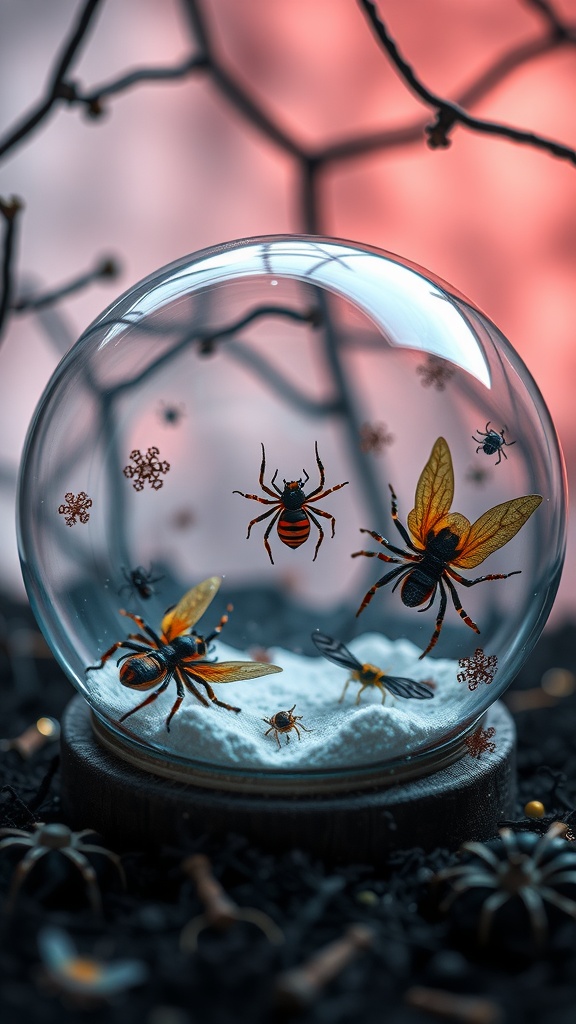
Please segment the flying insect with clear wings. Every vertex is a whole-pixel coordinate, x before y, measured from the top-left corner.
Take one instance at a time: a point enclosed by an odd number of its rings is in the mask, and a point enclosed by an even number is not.
[[[100,669],[118,649],[128,650],[117,660],[121,685],[144,692],[158,686],[151,695],[120,718],[120,722],[155,701],[174,678],[177,695],[166,721],[166,729],[170,732],[170,722],[184,700],[186,690],[207,708],[213,703],[220,707],[236,712],[242,710],[221,701],[216,697],[211,684],[227,683],[254,678],[282,671],[280,667],[266,663],[245,661],[218,662],[207,659],[211,644],[228,620],[228,613],[223,614],[218,625],[204,638],[192,628],[202,616],[216,595],[222,582],[220,577],[214,575],[187,592],[176,605],[166,611],[158,634],[139,616],[121,609],[119,613],[134,621],[142,632],[128,634],[128,639],[116,642],[102,655],[100,664],[87,667],[86,672]],[[206,691],[208,699],[196,688],[200,684]],[[227,613],[233,609],[229,604]]]
[[[472,524],[464,515],[450,511],[454,493],[454,477],[451,454],[444,437],[438,437],[416,487],[414,510],[409,513],[407,521],[410,534],[398,518],[397,498],[391,485],[391,514],[395,526],[409,550],[401,550],[375,531],[361,529],[393,554],[363,550],[353,553],[352,557],[365,556],[400,565],[380,578],[366,594],[357,612],[357,616],[364,610],[378,589],[395,580],[393,591],[401,584],[400,598],[405,606],[425,611],[430,609],[439,591],[440,601],[435,627],[427,647],[419,657],[425,657],[438,641],[446,612],[448,591],[457,613],[472,630],[480,634],[479,628],[463,609],[453,581],[469,588],[485,581],[505,579],[522,571],[482,576],[473,580],[466,579],[456,570],[474,568],[512,539],[542,502],[542,496],[535,494],[518,497],[490,508]]]
[[[320,632],[311,634],[312,641],[324,657],[343,668],[350,670],[351,674],[346,682],[339,702],[343,701],[350,682],[359,682],[361,686],[357,694],[355,703],[359,705],[361,696],[364,690],[372,686],[378,689],[382,694],[382,703],[384,703],[387,691],[397,697],[417,699],[429,699],[434,697],[433,689],[428,684],[407,678],[389,675],[383,670],[369,663],[362,664],[344,644]]]

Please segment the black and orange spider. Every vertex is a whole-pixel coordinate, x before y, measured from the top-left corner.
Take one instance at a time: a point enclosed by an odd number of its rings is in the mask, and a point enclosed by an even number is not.
[[[237,712],[242,710],[216,699],[211,683],[226,683],[253,678],[282,671],[278,666],[249,661],[215,662],[206,660],[210,644],[228,621],[228,614],[223,614],[217,626],[206,638],[192,630],[215,596],[222,582],[219,576],[209,578],[187,592],[175,606],[167,610],[162,620],[159,635],[147,625],[141,617],[121,609],[120,614],[132,619],[142,632],[129,634],[128,640],[115,642],[102,657],[99,665],[87,667],[86,672],[101,669],[117,649],[124,649],[129,652],[118,659],[121,684],[135,690],[146,691],[159,684],[156,690],[137,706],[120,717],[120,722],[151,703],[166,689],[173,677],[176,683],[177,697],[166,720],[166,729],[170,732],[170,723],[183,701],[186,689],[208,708],[210,703],[194,684],[201,684],[205,689],[210,701],[220,707]],[[233,610],[230,604],[226,611]]]
[[[304,716],[297,716],[293,714],[296,706],[295,703],[290,709],[278,711],[269,719],[264,717],[263,721],[271,727],[263,734],[266,736],[273,732],[279,749],[281,749],[279,734],[285,734],[286,738],[286,745],[290,740],[289,732],[295,730],[300,741],[301,738],[299,729],[309,732],[313,731],[304,726],[301,721]]]
[[[317,442],[315,442],[315,451],[320,480],[318,487],[306,495],[303,488],[309,479],[308,473],[303,468],[304,479],[290,481],[284,480],[284,487],[281,491],[275,482],[278,474],[278,468],[274,473],[271,482],[274,491],[264,483],[265,463],[265,450],[262,442],[262,459],[259,480],[262,490],[274,500],[269,500],[253,494],[246,494],[237,490],[232,491],[248,499],[274,507],[253,520],[248,524],[247,539],[254,524],[267,518],[273,516],[264,534],[264,544],[272,565],[274,562],[268,538],[276,523],[279,539],[287,546],[294,549],[302,545],[308,539],[310,532],[310,520],[320,532],[312,561],[317,557],[318,551],[324,537],[324,532],[315,515],[321,516],[331,521],[333,538],[335,530],[335,518],[330,514],[317,508],[313,512],[306,506],[347,485],[349,481],[333,486],[324,492],[325,470],[319,456]]]
[[[439,638],[447,606],[447,587],[457,613],[470,628],[479,633],[478,627],[463,609],[452,579],[468,588],[484,581],[503,579],[521,572],[485,575],[471,581],[463,577],[453,567],[469,569],[475,567],[513,538],[540,504],[543,497],[535,494],[515,498],[489,509],[472,524],[462,514],[450,511],[454,490],[454,477],[450,450],[444,438],[440,437],[434,444],[430,457],[420,476],[416,489],[414,509],[409,513],[407,521],[412,538],[398,518],[396,496],[391,486],[391,513],[394,524],[410,551],[402,550],[374,531],[361,529],[398,558],[380,552],[358,551],[351,556],[375,557],[385,562],[401,564],[378,580],[366,594],[356,615],[360,615],[378,589],[396,579],[393,590],[402,582],[401,599],[405,606],[425,611],[430,608],[439,589],[440,603],[435,628],[428,645],[420,658],[429,653]]]

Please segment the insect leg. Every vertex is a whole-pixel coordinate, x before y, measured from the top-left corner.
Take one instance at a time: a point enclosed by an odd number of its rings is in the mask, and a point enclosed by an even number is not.
[[[471,618],[467,614],[461,606],[456,589],[447,575],[444,578],[450,592],[455,609],[466,624],[477,633],[479,634],[480,630]]]
[[[299,722],[299,728],[302,729],[307,732],[312,732],[315,730],[312,730],[304,726],[300,721],[300,719],[304,716],[295,716],[296,718]]]
[[[325,470],[319,456],[318,449],[317,440],[315,443],[315,450],[317,465],[319,470],[320,476],[320,482],[318,486],[310,493],[309,498],[315,495],[319,496],[324,486],[325,480]]]
[[[217,698],[211,685],[199,675],[195,674],[190,668],[187,667],[182,669],[186,674],[187,678],[185,681],[187,686],[189,685],[189,681],[193,679],[197,683],[199,683],[206,689],[209,699],[218,706],[237,713],[241,711],[241,709],[230,705],[221,701]],[[194,687],[192,687],[196,695],[198,695]]]
[[[170,672],[156,691],[145,699],[145,700],[135,707],[121,716],[119,720],[120,724],[122,722],[133,714],[156,700],[159,695],[167,688],[172,677]]]
[[[402,564],[402,566],[389,572],[374,584],[366,594],[356,615],[357,618],[371,600],[374,595],[379,588],[385,585],[401,573],[405,573],[405,568]],[[398,561],[395,559],[389,559],[377,553],[376,557],[384,557],[386,561]],[[364,554],[368,556],[374,555],[376,553],[366,552],[360,552],[357,554]]]
[[[210,706],[204,695],[198,690],[189,676],[187,671],[182,665],[183,681],[185,686],[198,700],[203,706],[208,707]]]
[[[368,557],[374,557],[389,563],[399,563],[404,564],[404,558],[398,558],[385,555],[382,553],[362,550],[357,552],[352,553],[351,557],[355,558],[361,555]]]
[[[180,707],[185,696],[185,692],[181,672],[177,669],[174,676],[176,684],[177,694],[177,698],[173,705],[171,710],[166,720],[166,728],[169,733],[170,729],[170,722]]]
[[[259,481],[260,485],[264,492],[268,494],[272,497],[276,497],[274,493],[264,482],[265,464],[265,452],[264,445],[261,441],[262,453],[262,459],[259,477]],[[274,475],[273,480],[274,481],[278,471],[277,469]]]
[[[92,670],[98,670],[102,668],[107,660],[110,658],[115,651],[121,648],[140,653],[143,648],[135,644],[124,641],[118,641],[109,648],[101,657],[101,661],[99,665],[89,666],[85,669],[85,673]]]
[[[129,612],[122,609],[120,609],[120,614],[131,619],[159,646],[161,646],[161,640],[153,630],[144,621],[141,616]]]
[[[445,570],[447,574],[448,574],[460,584],[469,587],[473,586],[481,582],[508,578],[513,575],[520,574],[522,570],[518,570],[505,574],[494,574],[483,576],[473,580],[469,580],[463,577],[451,568]]]
[[[366,688],[367,688],[367,684],[363,684],[359,690],[356,697],[355,703],[357,706],[360,702],[361,695]]]
[[[314,524],[319,531],[319,535],[314,554],[313,561],[315,561],[318,553],[319,548],[324,538],[324,532],[320,524],[313,513],[306,509],[303,509],[305,513]],[[334,535],[335,522],[334,518],[327,513],[320,512],[320,510],[315,510],[320,514],[332,520],[332,538]]]
[[[282,510],[275,509],[273,508],[264,513],[260,516],[249,522],[246,539],[249,539],[250,534],[252,526],[261,521],[267,518],[275,512],[279,513]],[[273,526],[274,520],[273,518],[272,524]],[[274,504],[271,501],[270,504]]]
[[[254,494],[248,494],[234,489],[232,493],[237,493],[242,496],[248,499],[257,501],[257,502],[269,505],[277,504],[277,498],[274,494],[274,492],[270,491],[274,498],[274,500],[264,499]]]
[[[347,689],[353,677],[351,675],[347,680],[344,686],[344,688],[338,702],[340,703],[343,702]]]
[[[266,736],[270,734],[273,730],[275,734],[275,738],[277,742],[279,749],[281,749],[281,745],[279,739],[278,730],[273,726],[270,727],[265,733],[264,735]],[[267,721],[266,719],[263,721]]]
[[[218,624],[215,628],[205,639],[206,646],[207,645],[212,642],[229,620],[229,615],[233,610],[233,604],[229,603],[226,608],[226,612],[222,615]]]
[[[435,645],[440,635],[447,605],[447,598],[446,591],[441,580],[439,580],[438,585],[440,592],[440,602],[438,614],[436,620],[436,626],[429,643],[426,649],[420,656],[419,660],[425,657]]]
[[[263,539],[265,548],[269,556],[271,563],[274,564],[271,549],[268,540],[268,538],[274,526],[278,520],[280,516],[282,511],[282,507],[276,511],[276,513],[265,531]]]
[[[382,545],[396,554],[400,555],[405,559],[412,561],[418,561],[423,557],[421,552],[416,556],[393,545],[385,538],[376,532],[362,528],[360,528],[360,532],[366,532],[375,540]]]
[[[498,458],[496,464],[496,466],[500,464],[502,456],[502,450],[500,447],[498,450]]]
[[[282,495],[282,492],[275,482],[278,474],[278,469],[276,469],[272,478],[271,483],[277,493],[277,494]]]
[[[396,495],[391,485],[389,483],[389,487],[391,494],[391,515],[395,525],[407,546],[413,551],[417,551],[417,549],[411,540],[407,530],[398,518],[398,504]]]
[[[308,495],[306,499],[306,506],[308,502],[319,502],[322,498],[326,498],[326,495],[331,495],[334,490],[338,490],[342,487],[345,487],[350,481],[345,479],[343,483],[335,483],[333,487],[328,487],[328,490],[324,490],[318,495],[315,490]]]

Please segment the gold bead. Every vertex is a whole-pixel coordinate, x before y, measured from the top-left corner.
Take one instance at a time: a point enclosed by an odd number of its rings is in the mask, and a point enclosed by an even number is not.
[[[543,818],[546,812],[544,804],[541,801],[535,800],[527,802],[524,808],[524,812],[527,817],[535,819],[539,819]]]

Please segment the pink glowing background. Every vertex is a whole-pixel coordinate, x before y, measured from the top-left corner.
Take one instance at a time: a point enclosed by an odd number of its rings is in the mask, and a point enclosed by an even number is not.
[[[29,282],[48,287],[69,279],[105,254],[115,254],[123,266],[120,280],[101,282],[58,305],[72,340],[116,295],[158,267],[194,250],[236,237],[303,231],[295,161],[234,111],[206,74],[180,81],[138,86],[111,99],[105,118],[89,121],[79,109],[58,108],[42,128],[1,163],[0,195],[20,195],[25,203],[18,249],[19,291]],[[448,150],[431,151],[423,141],[332,164],[320,179],[319,230],[326,234],[361,241],[398,253],[452,283],[487,313],[514,345],[538,382],[553,416],[565,452],[569,478],[576,474],[575,368],[574,323],[576,252],[576,167],[543,152],[458,129]],[[425,108],[410,94],[380,50],[359,7],[351,0],[206,0],[203,4],[217,50],[229,69],[287,133],[311,150],[339,139],[431,119]],[[434,91],[453,98],[507,48],[543,35],[543,21],[527,4],[512,0],[381,0],[380,9],[404,54]],[[178,0],[126,0],[104,4],[72,75],[87,88],[136,66],[177,64],[192,51],[190,25]],[[0,14],[0,119],[2,133],[41,95],[54,56],[80,7],[76,0],[7,0]],[[474,108],[474,114],[531,129],[575,147],[574,95],[576,47],[566,47],[519,68]],[[34,315],[12,317],[0,354],[0,467],[5,478],[16,468],[30,415],[59,357]],[[0,486],[0,590],[22,591],[13,526],[14,488]],[[576,584],[571,568],[576,526],[571,519],[567,566],[552,620],[575,616]],[[576,22],[576,0],[557,0],[556,10]]]

